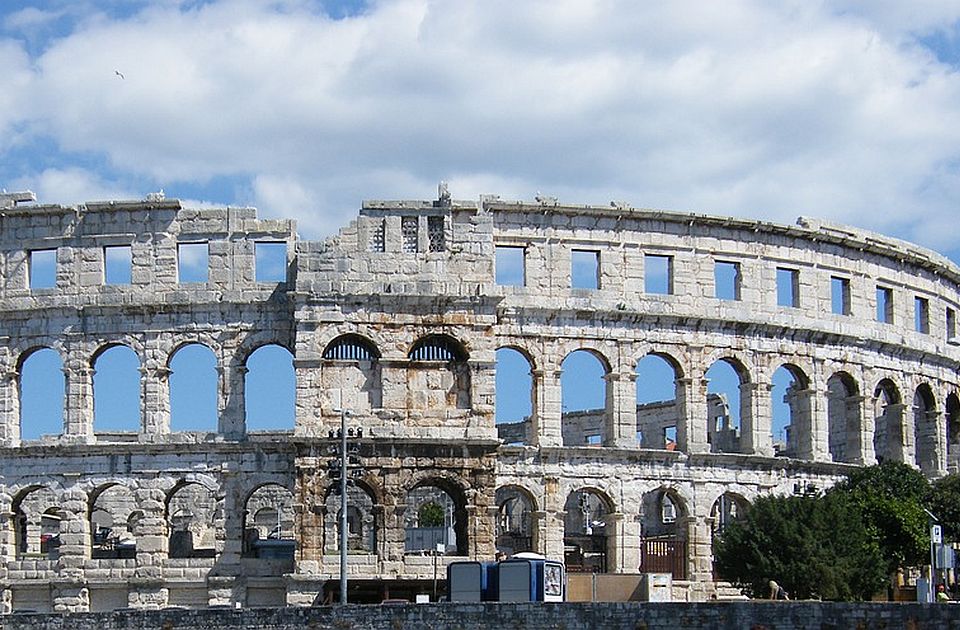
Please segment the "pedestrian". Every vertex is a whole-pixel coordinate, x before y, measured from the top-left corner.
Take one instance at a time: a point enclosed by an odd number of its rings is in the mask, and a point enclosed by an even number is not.
[[[944,584],[940,583],[937,587],[936,600],[938,602],[946,602],[951,600],[946,592]]]
[[[769,585],[770,592],[769,599],[774,600],[788,600],[790,599],[786,590],[777,583],[776,581],[770,580],[768,585]]]

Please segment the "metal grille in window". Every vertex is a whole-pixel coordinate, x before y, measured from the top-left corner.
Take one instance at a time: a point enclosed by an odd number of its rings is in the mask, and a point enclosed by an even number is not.
[[[402,251],[405,253],[416,253],[418,250],[418,224],[417,217],[403,217],[401,222],[402,242]]]
[[[411,350],[409,354],[409,359],[416,361],[461,361],[465,360],[465,355],[457,343],[453,340],[449,338],[441,336],[432,336],[424,339],[418,342]]]
[[[429,251],[434,252],[440,252],[445,250],[444,217],[440,216],[430,216],[428,220]]]
[[[328,345],[323,354],[323,359],[334,360],[365,361],[372,361],[380,357],[375,348],[367,341],[361,337],[354,335],[348,335],[337,338]]]
[[[374,252],[385,252],[385,222],[382,220],[372,226],[369,237],[369,251]]]

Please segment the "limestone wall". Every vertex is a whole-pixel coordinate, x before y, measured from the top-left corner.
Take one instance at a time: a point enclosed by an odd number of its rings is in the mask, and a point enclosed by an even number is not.
[[[443,496],[450,533],[440,565],[467,557],[492,559],[499,543],[567,559],[570,568],[636,574],[653,539],[671,541],[690,600],[706,600],[715,590],[710,552],[713,535],[760,495],[826,488],[854,467],[886,459],[905,461],[933,478],[959,468],[960,418],[955,330],[960,269],[934,252],[861,230],[804,219],[795,226],[630,208],[510,202],[491,197],[464,203],[442,197],[435,201],[366,201],[355,220],[325,242],[300,241],[291,221],[258,219],[252,209],[189,209],[174,200],[92,203],[76,207],[18,205],[0,217],[0,609],[92,610],[322,601],[339,571],[338,498],[329,467],[343,410],[364,435],[352,440],[360,464],[352,486],[349,575],[372,601],[392,593],[410,594],[432,579],[434,559],[405,542],[422,496]],[[245,391],[249,356],[267,344],[288,349],[295,373],[295,422],[285,430],[251,431],[246,418]],[[178,430],[171,425],[170,382],[172,358],[189,343],[208,347],[216,367],[216,428]],[[130,349],[139,363],[140,411],[127,432],[95,427],[94,378],[98,356],[118,344]],[[41,348],[54,350],[64,372],[64,426],[59,434],[23,440],[20,391],[24,365]],[[505,430],[510,446],[498,442],[495,374],[498,349],[517,350],[529,364],[531,412],[523,424]],[[589,351],[602,367],[603,408],[565,414],[562,393],[564,360],[575,350]],[[638,363],[653,353],[671,366],[676,395],[653,409],[637,403]],[[772,375],[782,366],[792,374],[788,438],[775,449],[772,422]],[[739,408],[731,410],[709,390],[707,371],[720,360],[739,376]],[[257,246],[280,243],[286,252],[286,272],[268,281],[257,277]],[[206,279],[187,281],[187,244],[206,252]],[[129,248],[129,280],[111,281],[108,267],[115,248]],[[56,268],[52,286],[38,286],[31,267],[52,254]],[[520,273],[508,280],[496,263],[500,247],[519,257]],[[595,262],[593,285],[576,265]],[[668,277],[648,273],[656,264]]]

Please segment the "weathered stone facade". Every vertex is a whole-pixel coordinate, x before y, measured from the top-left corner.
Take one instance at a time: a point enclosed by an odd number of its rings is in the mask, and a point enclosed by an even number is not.
[[[909,462],[933,478],[960,464],[960,408],[955,331],[960,269],[943,257],[905,242],[803,218],[795,226],[647,210],[501,201],[453,202],[445,195],[435,202],[366,202],[357,219],[326,242],[300,241],[290,221],[258,219],[252,209],[189,209],[174,200],[98,203],[70,207],[7,204],[0,215],[0,512],[0,609],[71,610],[221,605],[310,604],[323,598],[326,581],[338,577],[337,503],[328,469],[331,430],[339,428],[342,409],[364,433],[356,442],[363,471],[350,490],[348,574],[355,583],[403,593],[434,576],[426,539],[447,544],[441,563],[527,549],[567,559],[569,568],[630,573],[657,568],[658,555],[671,557],[677,597],[701,601],[716,593],[710,548],[713,532],[757,496],[827,487],[851,468],[886,458]],[[248,357],[270,343],[290,350],[296,377],[296,422],[289,432],[248,432],[244,398]],[[190,343],[212,349],[219,376],[216,431],[178,431],[171,428],[170,376],[172,355]],[[120,344],[133,350],[140,364],[141,415],[137,432],[97,431],[94,426],[94,365],[102,352]],[[21,440],[20,386],[23,365],[43,347],[57,351],[66,377],[63,432],[40,440]],[[495,421],[497,350],[518,350],[529,364],[531,412],[523,421],[503,425],[502,442]],[[605,408],[564,414],[560,389],[564,359],[574,351],[588,351],[604,366]],[[649,354],[664,358],[674,373],[675,400],[637,406],[637,364]],[[793,377],[789,437],[775,451],[770,394],[774,372],[784,365]],[[734,368],[740,380],[739,427],[731,423],[725,401],[708,392],[707,369],[719,360]],[[255,266],[259,243],[284,243],[287,251],[286,281],[257,282]],[[178,246],[206,243],[207,281],[180,282]],[[55,251],[56,277],[51,288],[31,287],[29,269],[34,252]],[[130,248],[130,282],[105,283],[105,256],[113,247]],[[498,284],[495,262],[500,247],[520,255],[520,281]],[[596,261],[593,287],[572,288],[574,251]],[[644,266],[668,262],[665,294],[647,291]],[[732,294],[718,298],[718,262],[736,271]],[[777,300],[785,277],[789,296]]]

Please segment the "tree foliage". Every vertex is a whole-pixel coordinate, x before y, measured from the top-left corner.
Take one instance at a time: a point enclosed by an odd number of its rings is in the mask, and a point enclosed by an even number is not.
[[[929,546],[928,517],[924,509],[931,499],[931,486],[920,472],[903,463],[895,462],[886,462],[879,465],[859,469],[850,474],[848,479],[838,484],[827,493],[831,496],[844,495],[856,504],[863,515],[866,524],[876,539],[885,560],[888,573],[893,573],[900,567],[921,565],[929,561]]]
[[[952,474],[935,481],[932,485],[932,490],[930,500],[930,509],[937,518],[943,527],[943,532],[945,540],[960,542],[960,475]]]
[[[769,580],[774,579],[795,598],[820,598],[828,600],[855,600],[868,599],[883,586],[886,578],[883,558],[876,540],[864,526],[857,505],[842,495],[828,497],[772,496],[759,498],[741,520],[731,523],[717,538],[714,551],[717,569],[721,577],[735,583],[751,596],[764,598],[767,594]]]
[[[445,516],[443,507],[439,504],[431,501],[421,505],[418,511],[418,521],[420,527],[442,527],[445,523]]]

